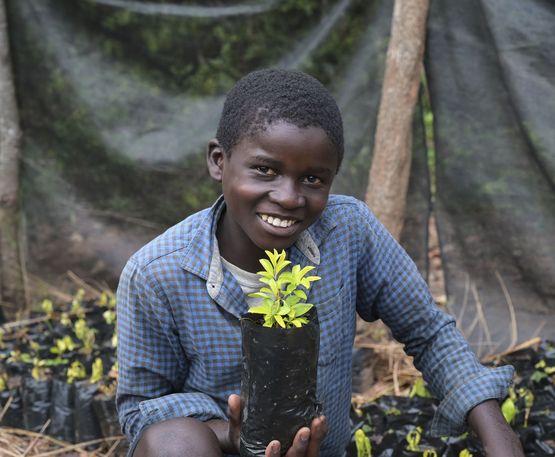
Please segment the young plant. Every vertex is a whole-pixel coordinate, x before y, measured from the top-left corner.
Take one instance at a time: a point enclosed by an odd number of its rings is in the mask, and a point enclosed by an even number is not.
[[[102,358],[97,357],[93,363],[92,368],[92,373],[90,378],[90,382],[94,384],[99,382],[103,379],[104,373]]]
[[[41,304],[41,307],[46,316],[48,320],[52,319],[54,314],[54,308],[53,303],[52,301],[48,299],[44,299]]]
[[[285,259],[286,255],[284,249],[279,254],[275,248],[273,252],[265,251],[269,259],[259,259],[264,271],[256,272],[260,277],[260,281],[266,285],[257,292],[249,294],[249,296],[263,298],[263,304],[249,308],[249,313],[260,314],[264,316],[264,327],[288,328],[297,327],[307,324],[308,320],[305,315],[314,305],[301,301],[307,299],[306,291],[311,287],[311,283],[322,278],[315,276],[305,276],[315,267],[309,266],[302,268],[298,265],[293,266],[291,271],[281,271],[292,262]],[[301,285],[305,290],[300,289]]]
[[[88,327],[86,322],[84,319],[80,319],[75,322],[74,326],[74,330],[75,334],[79,340],[83,343],[83,348],[82,346],[81,352],[89,356],[93,351],[94,347],[96,330]]]
[[[67,383],[72,384],[76,380],[85,378],[87,376],[85,368],[82,363],[78,361],[74,361],[70,366],[67,371]]]
[[[369,439],[366,435],[363,430],[357,429],[355,433],[355,442],[357,450],[357,457],[372,457],[372,452],[371,443]]]

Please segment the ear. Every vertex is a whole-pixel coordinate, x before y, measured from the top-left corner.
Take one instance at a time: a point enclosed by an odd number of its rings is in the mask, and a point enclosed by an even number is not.
[[[207,164],[209,173],[212,178],[218,182],[222,182],[222,176],[224,157],[224,151],[222,147],[217,139],[213,139],[208,143],[207,158]]]

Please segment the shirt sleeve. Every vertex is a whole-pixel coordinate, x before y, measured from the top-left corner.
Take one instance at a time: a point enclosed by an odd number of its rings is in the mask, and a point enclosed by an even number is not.
[[[414,364],[421,372],[431,392],[441,401],[433,420],[431,434],[436,435],[454,435],[462,433],[466,428],[466,416],[473,407],[488,399],[503,399],[511,383],[514,369],[510,366],[488,368],[482,365],[456,326],[454,318],[440,310],[435,304],[424,280],[406,252],[380,223],[365,205],[361,203],[363,223],[361,254],[359,258],[357,278],[357,310],[363,319],[370,320],[381,318],[391,330],[395,339],[405,345],[405,352],[414,358]]]
[[[188,370],[187,358],[179,342],[179,334],[163,291],[156,282],[156,271],[150,271],[148,275],[131,259],[122,273],[117,292],[118,336],[118,364],[119,368],[116,401],[119,419],[123,432],[132,444],[146,427],[154,423],[177,417],[193,417],[204,421],[216,418],[226,419],[226,415],[211,397],[199,392],[182,392]]]

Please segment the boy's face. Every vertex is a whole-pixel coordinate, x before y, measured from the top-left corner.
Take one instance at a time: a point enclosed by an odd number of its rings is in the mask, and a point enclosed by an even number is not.
[[[243,138],[226,156],[216,140],[210,141],[208,163],[211,176],[221,182],[227,209],[218,227],[218,240],[222,257],[238,266],[250,270],[259,269],[258,259],[263,256],[264,249],[285,249],[291,246],[303,231],[318,219],[326,205],[331,185],[337,169],[337,152],[322,129],[314,127],[300,128],[284,121],[272,125],[253,137]]]

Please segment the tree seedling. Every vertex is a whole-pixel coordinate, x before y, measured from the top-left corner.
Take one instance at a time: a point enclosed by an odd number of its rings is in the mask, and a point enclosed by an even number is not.
[[[80,319],[75,322],[74,327],[74,332],[78,339],[82,341],[83,345],[81,350],[85,355],[89,355],[93,352],[94,348],[95,338],[96,331],[88,327],[86,322],[84,319]]]
[[[357,457],[372,457],[372,452],[371,443],[369,439],[366,435],[363,430],[359,429],[355,431],[355,441],[357,452]]]
[[[264,270],[257,272],[262,283],[266,285],[257,292],[249,294],[249,296],[263,299],[263,305],[251,307],[248,312],[255,314],[260,314],[264,316],[264,327],[286,328],[299,327],[309,322],[305,315],[314,305],[301,301],[307,299],[306,291],[310,288],[312,282],[322,279],[317,276],[306,276],[310,271],[314,269],[313,265],[302,268],[298,265],[293,266],[291,271],[283,271],[291,262],[285,259],[286,255],[284,249],[279,254],[275,248],[273,252],[265,251],[269,259],[259,259]]]
[[[45,314],[48,320],[52,319],[54,314],[54,308],[53,303],[52,301],[48,299],[44,299],[41,304],[41,308]]]
[[[415,429],[408,432],[406,436],[407,445],[406,448],[409,451],[415,452],[419,452],[420,450],[419,444],[421,440],[422,427],[416,427]]]
[[[102,358],[97,357],[93,363],[92,368],[92,373],[90,378],[90,382],[94,384],[95,383],[99,382],[103,379],[104,373]]]
[[[61,355],[67,352],[73,351],[76,347],[75,343],[69,335],[67,335],[60,339],[56,339],[54,347],[50,348],[50,352],[54,354]]]
[[[78,361],[74,361],[70,366],[67,371],[67,384],[71,384],[78,379],[82,379],[86,377],[86,371],[84,365]]]

